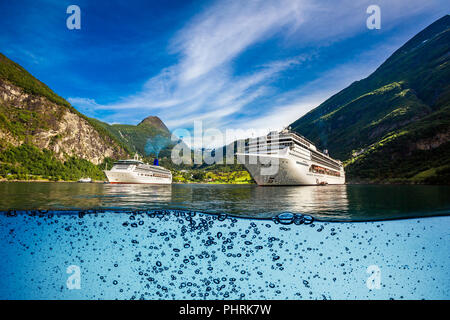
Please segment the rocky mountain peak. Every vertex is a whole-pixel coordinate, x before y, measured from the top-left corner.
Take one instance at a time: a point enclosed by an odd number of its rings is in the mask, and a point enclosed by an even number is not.
[[[155,116],[148,116],[137,125],[140,126],[150,126],[155,128],[160,129],[166,132],[170,133],[169,129],[167,127],[159,117]]]

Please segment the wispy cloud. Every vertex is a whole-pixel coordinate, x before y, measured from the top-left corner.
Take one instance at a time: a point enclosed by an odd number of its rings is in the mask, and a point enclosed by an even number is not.
[[[194,120],[202,120],[204,127],[235,128],[278,129],[290,123],[353,81],[369,74],[381,61],[373,57],[374,51],[379,58],[382,48],[368,48],[365,60],[360,57],[350,63],[345,63],[306,80],[296,87],[281,88],[274,84],[287,73],[307,65],[314,56],[314,50],[305,51],[300,49],[314,43],[316,48],[325,47],[341,39],[365,32],[366,7],[373,1],[362,1],[344,0],[337,5],[333,0],[314,1],[310,0],[249,0],[245,1],[218,1],[192,19],[168,41],[167,54],[176,58],[176,63],[167,66],[148,80],[136,94],[124,97],[113,103],[101,104],[91,99],[73,97],[68,100],[82,110],[95,110],[102,113],[102,119],[109,122],[121,122],[125,115],[132,114],[128,119],[139,119],[151,114],[160,116],[171,129],[183,127],[191,128]],[[274,38],[284,39],[286,47],[298,46],[294,54],[266,56],[257,63],[248,62],[243,71],[237,67],[236,61],[249,50]],[[429,5],[417,0],[399,0],[394,4],[386,0],[379,0],[379,4],[382,8],[383,26],[387,28],[394,26],[384,21],[392,21],[396,16],[415,15]],[[396,46],[403,40],[397,39]]]
[[[101,105],[90,99],[73,97],[68,100],[80,109],[91,108],[98,110],[109,110],[113,112],[143,111],[161,116],[169,127],[184,126],[191,126],[194,120],[203,120],[206,125],[221,126],[221,119],[238,111],[246,105],[265,95],[269,90],[270,82],[284,71],[305,61],[307,57],[303,55],[275,61],[270,61],[262,65],[258,65],[243,75],[234,75],[231,61],[252,45],[269,37],[287,25],[295,25],[301,21],[300,12],[301,1],[282,1],[219,2],[196,17],[183,28],[170,43],[170,52],[179,56],[179,62],[162,70],[159,74],[146,82],[141,92],[111,104]],[[105,120],[115,121],[116,114],[112,113]]]
[[[293,24],[298,24],[301,20],[300,10],[302,1],[259,1],[252,0],[248,1],[221,1],[194,19],[186,28],[181,31],[172,44],[172,50],[182,55],[180,81],[184,82],[195,79],[212,71],[231,60],[251,45],[279,31],[281,27]]]
[[[298,24],[301,20],[300,11],[301,1],[257,1],[251,0],[246,2],[236,1],[220,1],[193,19],[170,41],[169,48],[170,53],[179,56],[179,62],[162,70],[158,75],[148,80],[141,92],[124,98],[116,103],[101,105],[90,99],[73,97],[68,100],[80,109],[91,108],[98,110],[110,110],[114,112],[130,110],[158,114],[170,127],[188,125],[192,125],[193,119],[202,119],[210,124],[221,125],[220,119],[240,110],[241,108],[262,96],[268,91],[267,87],[276,75],[294,65],[304,61],[306,57],[300,56],[277,61],[270,61],[263,65],[259,65],[244,75],[237,76],[233,73],[232,60],[252,45],[269,37],[285,26]],[[105,118],[114,121],[115,113]]]

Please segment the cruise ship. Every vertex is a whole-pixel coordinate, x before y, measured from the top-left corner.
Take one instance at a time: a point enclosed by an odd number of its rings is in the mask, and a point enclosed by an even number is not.
[[[317,150],[313,143],[302,136],[290,131],[290,127],[279,132],[271,132],[266,136],[251,139],[247,142],[243,153],[237,153],[238,160],[245,165],[251,175],[258,185],[312,185],[345,184],[345,174],[342,162],[331,158],[326,150],[323,152]]]
[[[110,184],[172,184],[172,176],[171,171],[159,166],[158,159],[155,159],[154,164],[150,165],[142,162],[136,155],[134,159],[120,160],[115,162],[111,170],[104,170],[106,176]]]

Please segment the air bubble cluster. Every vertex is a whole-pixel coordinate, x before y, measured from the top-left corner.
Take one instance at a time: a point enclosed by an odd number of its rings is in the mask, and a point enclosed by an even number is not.
[[[448,232],[450,217],[441,217],[378,222],[345,223],[316,221],[310,216],[285,212],[277,215],[271,220],[243,219],[223,214],[214,215],[184,210],[144,210],[26,211],[13,210],[0,213],[0,248],[2,283],[0,299],[289,299],[450,299],[450,263],[444,252],[449,252],[450,236]],[[369,265],[378,265],[382,273],[381,290],[369,290],[365,283],[370,275],[365,272]],[[79,266],[81,271],[81,290],[69,290],[65,284],[69,275],[66,271],[69,265]]]

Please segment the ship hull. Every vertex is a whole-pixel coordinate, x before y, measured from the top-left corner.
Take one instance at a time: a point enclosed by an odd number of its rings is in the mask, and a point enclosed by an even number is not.
[[[130,171],[112,171],[104,170],[105,174],[110,184],[145,184],[166,185],[172,183],[172,177],[168,178],[151,176],[140,175],[139,173]]]
[[[345,176],[343,173],[340,177],[311,172],[310,172],[309,168],[314,163],[310,161],[301,161],[289,155],[282,156],[272,155],[257,155],[245,154],[245,160],[244,165],[258,185],[265,186],[278,186],[301,185],[327,185],[325,184],[336,185],[345,184]],[[269,163],[273,163],[269,169],[268,167]]]

